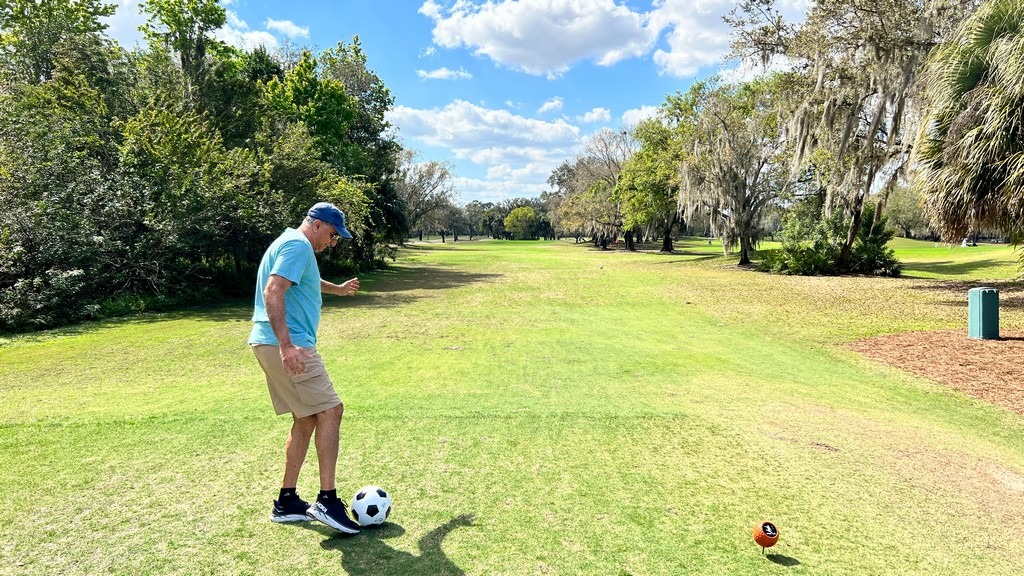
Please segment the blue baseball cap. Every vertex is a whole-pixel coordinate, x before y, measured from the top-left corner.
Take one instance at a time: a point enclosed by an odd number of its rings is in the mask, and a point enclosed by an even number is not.
[[[342,238],[349,239],[354,238],[347,229],[345,225],[345,216],[341,210],[331,203],[325,202],[319,202],[309,209],[307,216],[331,224]]]

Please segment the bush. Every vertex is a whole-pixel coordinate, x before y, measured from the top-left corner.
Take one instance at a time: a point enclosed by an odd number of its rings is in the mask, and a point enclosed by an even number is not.
[[[874,206],[869,204],[864,208],[861,227],[851,250],[849,268],[843,271],[837,266],[847,234],[847,224],[843,213],[836,213],[827,219],[821,218],[812,226],[808,224],[808,215],[814,212],[814,207],[800,206],[787,215],[783,230],[783,246],[778,250],[766,253],[757,265],[759,270],[777,274],[806,275],[833,275],[844,273],[866,274],[895,277],[901,274],[903,267],[887,244],[893,237],[895,232],[886,228],[887,220],[883,217],[877,226],[872,226],[875,211]]]
[[[864,208],[863,222],[851,252],[850,271],[856,273],[895,277],[900,275],[902,271],[902,265],[896,257],[894,251],[886,245],[895,235],[895,230],[887,229],[887,219],[884,215],[877,225],[872,228],[875,210],[874,205],[869,205]]]

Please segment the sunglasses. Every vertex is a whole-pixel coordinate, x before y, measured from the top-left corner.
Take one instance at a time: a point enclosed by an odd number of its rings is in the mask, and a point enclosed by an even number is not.
[[[338,232],[337,234],[336,227],[334,232],[330,233],[330,240],[333,242],[339,242],[342,237]],[[322,221],[318,221],[322,224],[326,224],[326,223]],[[332,228],[334,228],[333,224],[332,226],[331,224]]]

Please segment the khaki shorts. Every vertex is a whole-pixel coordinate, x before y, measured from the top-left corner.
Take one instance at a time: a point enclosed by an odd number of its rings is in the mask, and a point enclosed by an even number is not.
[[[277,415],[291,413],[297,418],[302,418],[339,406],[341,402],[326,371],[322,358],[316,351],[315,347],[303,348],[313,356],[305,359],[306,372],[299,375],[289,375],[280,357],[279,347],[270,345],[253,345],[252,349],[265,374],[272,403]]]

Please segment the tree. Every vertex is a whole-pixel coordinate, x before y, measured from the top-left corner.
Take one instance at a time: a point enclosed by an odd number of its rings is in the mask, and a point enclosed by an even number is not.
[[[848,215],[849,223],[845,241],[839,253],[837,265],[841,270],[849,267],[851,251],[862,223],[865,201],[876,187],[881,189],[871,225],[878,225],[891,189],[903,177],[909,161],[912,129],[907,127],[919,69],[928,53],[963,16],[975,0],[820,0],[814,3],[802,25],[787,24],[774,8],[776,0],[743,0],[727,20],[735,27],[734,54],[745,59],[759,59],[766,63],[777,54],[785,57],[799,75],[792,78],[789,89],[800,96],[801,103],[790,116],[787,133],[795,145],[794,166],[800,166],[818,148],[828,149],[832,158],[825,207],[826,219],[837,209]],[[875,185],[877,178],[886,178],[880,187]]]
[[[624,230],[620,202],[613,196],[624,164],[633,154],[627,134],[614,132],[606,129],[596,134],[587,141],[584,151],[573,160],[565,162],[554,171],[548,181],[564,192],[564,198],[560,203],[560,222],[565,230],[573,231],[574,235],[592,235],[595,244],[605,248],[621,231],[625,231],[626,249],[635,250],[633,242],[633,229]]]
[[[393,100],[383,83],[365,67],[366,57],[356,43],[327,52],[322,67],[307,52],[285,69],[262,48],[248,53],[222,45],[212,37],[226,16],[215,0],[152,0],[146,4],[148,46],[126,51],[102,33],[114,7],[95,0],[0,0],[0,330],[42,328],[80,320],[204,302],[251,293],[252,271],[266,245],[284,226],[296,224],[314,201],[329,200],[344,208],[356,240],[318,256],[325,275],[378,265],[407,231],[404,203],[398,192],[394,135],[383,117]]]
[[[738,85],[722,85],[713,80],[694,84],[687,94],[669,96],[666,105],[667,113],[678,128],[683,148],[688,150],[681,161],[680,207],[688,213],[704,211],[710,212],[713,231],[722,236],[723,246],[727,251],[734,242],[740,245],[740,265],[747,265],[762,229],[761,222],[769,208],[782,192],[786,181],[786,174],[782,166],[784,149],[777,120],[787,82],[786,76],[777,75]]]
[[[217,0],[147,0],[140,3],[139,7],[140,11],[150,15],[146,23],[140,28],[148,40],[178,54],[181,68],[188,82],[189,90],[203,82],[207,68],[208,51],[223,48],[223,44],[212,36],[213,32],[223,26],[226,21],[226,11],[218,4]]]
[[[484,214],[486,209],[485,204],[476,199],[466,204],[463,210],[466,226],[466,231],[472,240],[474,236],[479,236],[482,232],[485,226]]]
[[[320,59],[324,77],[339,82],[354,102],[353,114],[348,123],[339,168],[349,175],[362,177],[370,182],[379,183],[395,170],[400,160],[401,147],[386,119],[387,112],[393,107],[394,99],[387,87],[377,75],[367,67],[368,59],[360,44],[359,37],[355,36],[351,43],[339,43],[335,48],[324,51]]]
[[[679,184],[677,166],[681,158],[673,143],[671,128],[660,118],[653,118],[640,123],[633,132],[640,143],[640,150],[624,165],[616,190],[615,199],[621,202],[624,227],[628,229],[653,227],[658,229],[663,238],[661,251],[667,253],[673,252],[672,235],[678,221],[677,199]]]
[[[513,209],[504,220],[504,227],[515,239],[524,240],[537,238],[536,229],[540,222],[540,218],[537,212],[534,208],[527,206],[524,206]]]
[[[886,216],[901,231],[903,236],[907,238],[913,238],[915,233],[927,228],[927,221],[924,216],[919,195],[907,185],[899,185],[894,188],[886,205]]]
[[[104,197],[96,192],[109,192],[114,183],[105,178],[108,157],[116,154],[116,148],[97,136],[111,128],[102,93],[89,83],[89,79],[76,70],[76,61],[54,63],[55,79],[41,83],[21,81],[0,88],[0,330],[39,328],[90,317],[95,311],[106,281],[99,273],[106,239],[97,232],[93,217],[102,211]]]
[[[925,199],[927,212],[938,225],[944,238],[951,240],[962,238],[982,226],[1006,229],[1015,240],[1024,237],[1024,102],[1024,7],[1019,0],[989,0],[967,19],[948,42],[937,49],[929,59],[925,74],[926,83],[924,117],[919,130],[916,154],[919,169],[917,182]]]
[[[494,239],[504,238],[505,233],[504,225],[503,221],[505,216],[502,212],[501,208],[489,202],[482,205],[483,210],[482,221],[483,226],[487,229],[490,237]]]
[[[0,5],[0,58],[4,61],[1,66],[19,80],[34,84],[49,81],[53,74],[55,53],[61,43],[73,38],[101,32],[107,28],[102,19],[114,15],[117,4],[106,4],[99,0],[81,0],[73,2],[66,0],[4,0]]]
[[[227,147],[252,147],[266,115],[262,94],[262,86],[272,80],[282,81],[284,77],[283,69],[262,46],[249,53],[233,49],[226,49],[211,58],[208,72],[199,90],[202,108],[211,116]]]
[[[310,52],[305,51],[300,62],[286,74],[284,82],[280,82],[275,78],[265,85],[265,98],[271,109],[285,119],[302,122],[317,141],[317,147],[323,160],[332,164],[338,172],[342,172],[349,126],[356,114],[356,103],[346,92],[344,87],[339,81],[321,77],[317,62]]]
[[[554,241],[561,237],[563,233],[561,213],[561,206],[565,199],[565,195],[557,191],[543,191],[539,199],[543,207],[542,214],[542,228],[544,228],[541,235]]]
[[[427,218],[452,203],[456,194],[451,163],[437,161],[419,162],[414,151],[407,150],[403,152],[397,180],[397,188],[407,210],[409,230],[419,230],[422,238],[422,231]]]

